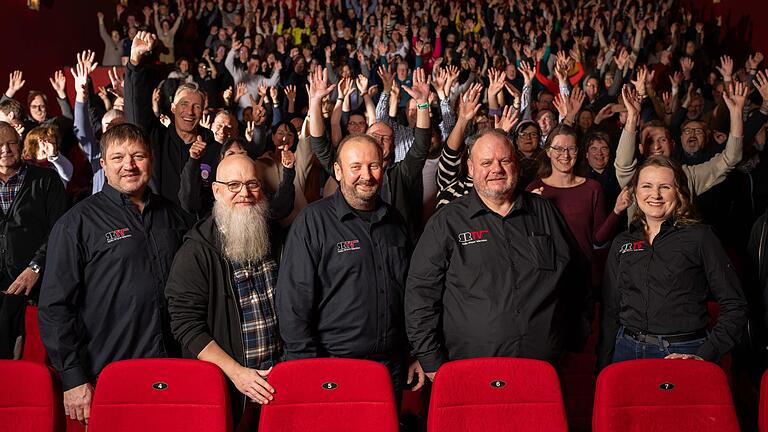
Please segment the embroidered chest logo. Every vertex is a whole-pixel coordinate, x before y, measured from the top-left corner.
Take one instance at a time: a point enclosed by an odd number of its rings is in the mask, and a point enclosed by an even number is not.
[[[132,236],[129,232],[129,228],[122,228],[124,229],[119,229],[109,232],[105,234],[106,240],[108,244],[116,241],[128,238]]]
[[[630,252],[638,252],[644,250],[645,240],[641,240],[639,241],[631,242],[623,244],[620,248],[619,253],[623,254]]]
[[[351,240],[339,242],[336,245],[337,249],[337,253],[341,253],[353,251],[360,249],[359,240],[355,239],[356,240]]]
[[[484,229],[476,231],[470,231],[458,234],[458,239],[462,246],[464,246],[479,243],[487,242],[486,234],[488,234],[490,230]]]

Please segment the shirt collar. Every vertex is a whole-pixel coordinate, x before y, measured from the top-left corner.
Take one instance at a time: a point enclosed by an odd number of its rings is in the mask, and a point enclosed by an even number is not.
[[[105,181],[102,191],[108,198],[116,204],[123,206],[130,204],[132,206],[134,206],[133,202],[129,199],[131,198],[125,194],[118,191],[106,182]],[[145,190],[144,196],[145,208],[150,206],[151,199],[152,195],[149,186]]]
[[[18,170],[12,175],[8,178],[8,181],[4,182],[0,181],[0,184],[7,185],[17,181],[17,180],[21,179],[25,176],[27,169],[27,163],[22,160],[21,164]]]
[[[473,187],[469,194],[467,213],[469,217],[473,217],[483,213],[490,213],[497,214],[488,208],[479,196],[476,190]],[[528,211],[530,206],[525,196],[528,194],[524,192],[518,194],[510,211],[505,217],[509,216],[519,211]]]
[[[340,222],[343,222],[346,218],[353,217],[358,217],[355,209],[351,207],[344,197],[341,191],[341,187],[340,185],[333,197],[334,205],[337,217]],[[376,206],[373,212],[373,217],[371,218],[371,222],[377,222],[383,219],[387,213],[387,206],[378,195]]]
[[[634,233],[641,232],[644,236],[644,222],[639,219],[634,221],[630,224],[629,229],[630,233]],[[672,218],[667,218],[661,225],[659,233],[661,233],[671,229],[675,228],[674,221],[673,223]]]

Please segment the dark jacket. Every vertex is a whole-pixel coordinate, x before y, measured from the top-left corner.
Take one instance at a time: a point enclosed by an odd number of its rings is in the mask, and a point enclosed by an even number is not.
[[[198,355],[211,341],[215,341],[226,353],[241,365],[245,365],[245,357],[240,319],[238,299],[233,290],[231,268],[221,254],[221,245],[214,218],[210,216],[196,224],[188,233],[174,260],[165,290],[171,319],[171,329],[175,338],[181,343],[183,357],[197,359]],[[228,379],[231,404],[236,421],[243,412],[245,398]]]
[[[35,166],[27,165],[24,181],[9,210],[0,220],[0,268],[2,279],[13,282],[20,273],[29,266],[32,261],[45,268],[48,237],[57,219],[66,211],[66,198],[61,180],[54,170]],[[2,286],[3,291],[8,286]]]
[[[135,66],[129,62],[126,67],[124,86],[125,98],[125,117],[127,121],[140,127],[149,135],[153,158],[153,169],[151,185],[152,189],[175,204],[180,205],[178,195],[181,185],[181,177],[182,171],[189,157],[189,149],[192,143],[186,143],[178,135],[173,122],[167,127],[163,126],[151,110],[151,95],[154,87],[151,85],[148,72],[143,64]],[[200,158],[200,163],[212,167],[218,164],[220,147],[216,143],[212,132],[208,129],[198,126],[197,133],[208,143]]]

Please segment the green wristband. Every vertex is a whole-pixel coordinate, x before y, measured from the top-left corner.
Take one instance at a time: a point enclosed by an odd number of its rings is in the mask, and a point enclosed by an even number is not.
[[[417,104],[417,108],[420,109],[425,109],[429,108],[429,104],[427,103],[423,103],[421,104]]]

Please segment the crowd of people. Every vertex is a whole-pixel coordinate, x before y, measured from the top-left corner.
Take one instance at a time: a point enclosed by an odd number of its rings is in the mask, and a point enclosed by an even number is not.
[[[99,62],[94,46],[78,54],[74,66],[54,72],[51,81],[62,114],[53,116],[45,93],[31,89],[23,102],[16,98],[25,84],[22,70],[13,72],[0,104],[0,246],[3,292],[0,296],[0,358],[18,358],[23,338],[23,309],[28,302],[38,303],[41,335],[53,367],[61,374],[66,415],[86,423],[99,372],[111,362],[131,358],[180,356],[214,362],[229,379],[233,414],[240,431],[256,427],[259,407],[281,396],[269,383],[270,368],[281,361],[328,356],[374,360],[388,367],[396,394],[428,384],[446,361],[475,357],[506,356],[543,359],[557,367],[566,352],[581,352],[597,319],[597,371],[615,362],[644,358],[718,360],[725,355],[743,353],[735,365],[760,376],[767,318],[768,157],[764,154],[768,121],[768,74],[759,51],[734,59],[721,41],[725,31],[720,17],[706,18],[677,1],[613,0],[489,0],[482,2],[383,0],[163,0],[134,10],[118,4],[111,22],[101,10],[96,15],[104,50]],[[99,64],[109,68],[109,85],[96,88],[90,77]],[[716,301],[720,313],[712,325],[707,306]],[[72,106],[65,90],[70,79],[77,93]]]

